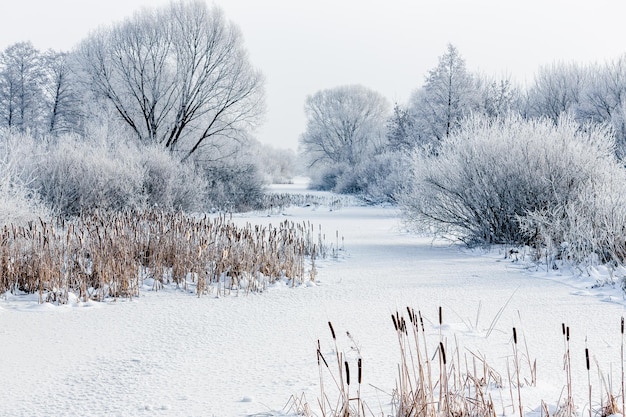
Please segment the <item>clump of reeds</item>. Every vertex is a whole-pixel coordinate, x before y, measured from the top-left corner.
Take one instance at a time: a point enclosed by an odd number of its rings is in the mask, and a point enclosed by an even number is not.
[[[387,409],[374,414],[361,396],[362,361],[358,354],[358,386],[355,395],[351,389],[351,364],[339,349],[335,330],[329,321],[336,363],[332,365],[323,353],[318,339],[317,346],[317,357],[320,377],[320,393],[318,404],[323,417],[373,416],[380,415],[403,417],[497,417],[491,392],[508,388],[510,392],[510,404],[502,403],[502,415],[507,415],[506,407],[511,409],[513,415],[524,416],[522,385],[534,386],[536,382],[536,362],[529,359],[525,338],[518,328],[513,327],[512,340],[514,368],[512,373],[507,360],[508,380],[504,380],[497,371],[488,365],[484,357],[468,350],[471,355],[462,355],[457,341],[454,348],[450,348],[442,331],[443,317],[441,307],[438,312],[439,319],[438,340],[434,341],[427,333],[421,312],[407,307],[408,319],[398,312],[391,315],[399,349],[398,377],[391,398],[391,414]],[[588,378],[588,416],[606,417],[621,413],[619,395],[613,395],[611,382],[601,375],[600,366],[596,362],[603,390],[592,392],[590,351],[585,347],[585,362]],[[557,402],[556,408],[551,412],[546,402],[541,402],[542,417],[571,417],[577,415],[574,401],[569,327],[562,323],[562,329],[564,348],[565,400]],[[305,416],[315,416],[304,397],[292,397],[291,406]],[[521,370],[524,361],[529,365],[530,379],[523,377]],[[600,398],[599,405],[592,409],[592,394]],[[622,366],[621,388],[624,386],[624,374]],[[623,364],[623,341],[620,356]],[[330,390],[327,383],[329,377],[332,382]],[[624,323],[622,319],[622,336],[624,332]],[[525,353],[519,352],[522,345]],[[512,394],[514,387],[517,395]]]
[[[322,416],[361,417],[366,415],[366,406],[361,397],[361,388],[363,381],[363,368],[362,357],[358,351],[356,361],[351,363],[346,354],[338,349],[337,336],[331,322],[328,322],[334,345],[335,365],[331,365],[322,351],[320,341],[317,342],[317,359],[320,383],[320,394],[318,403]],[[298,403],[296,408],[300,410],[306,409],[310,411],[302,415],[309,416],[314,415],[307,406]],[[337,399],[333,402],[329,393],[331,389],[336,395]],[[333,385],[329,388],[324,382],[329,377]],[[351,337],[348,331],[346,336]]]
[[[493,402],[484,388],[493,384],[492,373],[485,361],[483,368],[478,368],[474,359],[472,369],[466,357],[464,366],[461,362],[461,354],[457,344],[456,348],[450,352],[441,330],[443,325],[443,314],[440,306],[438,310],[439,340],[435,347],[435,353],[438,360],[434,362],[429,352],[429,342],[421,312],[407,307],[408,321],[397,312],[391,317],[397,336],[400,349],[400,359],[399,374],[393,400],[395,410],[394,415],[405,417],[464,416],[496,416]]]
[[[358,198],[353,196],[345,195],[324,195],[305,193],[307,194],[285,193],[276,193],[270,192],[264,194],[261,203],[262,210],[266,211],[270,214],[278,214],[287,208],[292,207],[311,207],[315,208],[324,207],[332,211],[341,209],[346,206],[358,205]]]
[[[215,217],[194,217],[177,212],[98,212],[80,217],[71,222],[60,219],[54,222],[32,222],[24,227],[5,225],[0,232],[0,293],[10,292],[39,293],[40,301],[68,302],[69,293],[74,293],[82,300],[102,300],[108,297],[135,297],[148,281],[156,290],[170,283],[187,290],[194,289],[198,295],[215,292],[218,296],[235,292],[261,292],[268,285],[283,279],[294,286],[315,277],[315,258],[324,256],[326,243],[316,235],[314,226],[309,223],[280,222],[277,226],[235,225],[229,217],[222,215]]]

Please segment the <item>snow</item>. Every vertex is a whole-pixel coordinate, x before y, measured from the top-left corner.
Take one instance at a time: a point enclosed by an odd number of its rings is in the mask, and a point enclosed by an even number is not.
[[[356,344],[363,359],[363,398],[375,414],[389,413],[390,393],[395,387],[399,350],[390,315],[409,306],[423,313],[429,335],[438,343],[440,330],[450,347],[458,342],[463,356],[470,351],[486,357],[488,363],[506,379],[506,360],[512,358],[512,326],[524,335],[531,359],[537,358],[538,387],[522,387],[524,411],[538,416],[542,399],[553,408],[562,397],[565,384],[561,322],[570,326],[573,386],[579,413],[587,413],[588,391],[584,352],[586,346],[605,374],[611,374],[614,393],[620,394],[620,320],[625,311],[621,289],[608,286],[591,288],[609,272],[597,267],[590,276],[535,267],[528,263],[504,258],[505,249],[473,250],[405,232],[395,207],[349,206],[335,211],[316,206],[290,208],[279,214],[251,213],[234,217],[237,222],[276,223],[285,218],[319,224],[331,243],[336,233],[345,238],[345,248],[337,258],[319,262],[316,284],[293,288],[277,284],[260,294],[221,297],[197,296],[170,287],[156,292],[145,290],[138,299],[63,305],[37,304],[37,297],[4,295],[0,301],[0,416],[90,415],[95,416],[268,416],[289,415],[289,397],[305,398],[315,410],[320,386],[316,353],[318,338],[324,355],[332,358],[335,352],[327,322],[332,322],[340,347],[352,358],[350,347]],[[507,387],[492,392],[498,413],[514,414]],[[594,365],[591,377],[595,401],[599,402],[600,383]],[[305,193],[302,182],[273,190]],[[443,312],[443,327],[436,322],[439,305]]]

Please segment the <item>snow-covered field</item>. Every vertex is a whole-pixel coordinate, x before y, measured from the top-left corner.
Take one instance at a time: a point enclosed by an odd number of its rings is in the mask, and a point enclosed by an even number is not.
[[[337,230],[345,239],[345,249],[337,259],[320,263],[316,285],[293,288],[275,286],[261,294],[225,297],[199,297],[172,289],[144,293],[135,300],[67,306],[37,305],[34,298],[5,295],[0,303],[0,416],[268,416],[289,414],[288,398],[304,394],[313,406],[317,403],[319,384],[316,349],[319,338],[325,355],[332,356],[332,342],[327,322],[331,320],[338,335],[340,348],[348,350],[352,343],[344,334],[348,330],[362,353],[364,371],[362,396],[376,415],[387,415],[396,378],[399,350],[390,315],[409,306],[423,312],[428,330],[438,342],[437,309],[443,307],[443,334],[452,346],[456,337],[464,352],[479,353],[506,378],[506,358],[512,355],[511,330],[514,325],[524,333],[531,359],[537,358],[538,386],[521,388],[525,412],[537,411],[542,400],[554,405],[564,395],[563,346],[560,323],[565,322],[571,330],[573,382],[579,414],[587,415],[588,390],[584,351],[586,345],[605,373],[612,371],[613,392],[620,393],[620,317],[625,313],[621,290],[609,288],[591,289],[592,279],[534,269],[508,259],[499,251],[475,251],[403,232],[398,212],[394,208],[353,206],[331,211],[323,207],[292,208],[279,215],[260,213],[236,217],[240,222],[276,223],[286,218],[320,224],[331,243]],[[515,414],[507,386],[492,393],[498,413]],[[594,363],[591,376],[595,402],[600,400],[600,385]],[[487,338],[487,331],[502,307],[504,311]]]

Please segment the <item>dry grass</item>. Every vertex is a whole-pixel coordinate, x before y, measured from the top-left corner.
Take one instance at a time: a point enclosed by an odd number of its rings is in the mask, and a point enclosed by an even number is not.
[[[81,217],[73,222],[59,220],[53,223],[31,222],[26,227],[4,226],[0,232],[0,293],[8,292],[39,293],[40,302],[52,301],[66,304],[70,293],[76,294],[80,300],[102,300],[108,297],[136,297],[147,283],[155,290],[169,284],[197,293],[222,295],[234,292],[261,292],[270,283],[283,279],[293,286],[315,278],[314,259],[329,251],[321,236],[310,223],[281,222],[278,226],[235,225],[228,216],[210,217],[194,217],[180,213],[146,212],[132,212],[116,213],[103,212]]]
[[[525,338],[520,328],[513,328],[511,344],[513,365],[507,360],[507,379],[486,363],[485,357],[468,350],[462,355],[455,338],[454,348],[450,346],[440,332],[436,342],[426,335],[422,313],[407,307],[408,319],[397,311],[391,318],[396,334],[400,357],[395,388],[391,394],[391,412],[381,410],[377,412],[372,411],[361,396],[362,359],[357,349],[358,376],[357,383],[350,385],[350,364],[343,352],[339,350],[334,327],[329,322],[337,363],[333,366],[323,355],[318,341],[317,353],[320,383],[319,409],[322,417],[356,417],[375,416],[418,417],[494,417],[501,415],[525,416],[527,412],[522,405],[523,393],[522,386],[536,386],[536,361],[530,360]],[[558,399],[556,406],[551,412],[546,402],[541,402],[541,415],[547,417],[569,417],[583,415],[606,417],[621,413],[623,400],[619,395],[614,395],[611,381],[603,376],[596,360],[599,377],[602,382],[600,391],[593,392],[589,375],[591,370],[589,349],[585,349],[586,367],[588,374],[588,403],[580,415],[574,404],[569,326],[562,324],[564,351],[564,399]],[[304,396],[292,397],[288,405],[290,412],[309,417],[316,415]],[[502,409],[497,412],[492,396],[493,392],[499,392]],[[441,307],[438,312],[440,329],[443,322]],[[507,390],[509,398],[505,401],[502,394]],[[624,386],[623,372],[620,389]]]
[[[278,193],[270,192],[263,195],[261,205],[262,209],[267,211],[272,214],[276,214],[281,212],[287,208],[295,206],[300,207],[327,207],[330,211],[338,210],[344,207],[358,205],[359,201],[358,197],[347,195],[328,195],[310,194]]]

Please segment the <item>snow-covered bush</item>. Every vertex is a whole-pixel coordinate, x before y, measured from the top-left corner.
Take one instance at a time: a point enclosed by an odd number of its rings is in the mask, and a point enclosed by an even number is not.
[[[318,190],[329,190],[342,194],[354,194],[374,203],[395,202],[397,193],[403,188],[412,169],[410,156],[401,151],[384,151],[366,159],[353,167],[346,164],[337,164],[333,166],[310,171],[311,179],[310,188]]]
[[[192,164],[183,164],[166,150],[152,146],[141,145],[118,134],[112,137],[104,130],[96,131],[87,138],[71,135],[67,135],[34,141],[31,136],[8,133],[2,139],[8,141],[15,156],[13,164],[24,188],[22,195],[34,196],[38,195],[46,206],[56,214],[64,216],[72,216],[98,209],[113,210],[153,208],[168,210],[198,211],[204,209],[207,184],[203,177],[197,174]],[[12,195],[16,195],[17,189],[12,185]],[[7,180],[1,183],[6,188]]]
[[[23,166],[23,161],[34,158],[35,144],[32,137],[12,132],[8,129],[0,129],[0,226],[9,224],[24,225],[28,222],[50,217],[50,212],[41,201],[37,193],[29,188],[30,176]]]
[[[141,151],[141,164],[143,168],[143,186],[142,193],[148,207],[164,210],[181,210],[189,212],[198,212],[207,209],[207,191],[208,183],[193,164],[179,162],[165,149],[153,146],[148,146]]]
[[[581,127],[569,119],[561,119],[557,125],[547,120],[524,120],[519,117],[511,116],[503,119],[471,118],[465,121],[459,130],[443,141],[436,156],[423,151],[415,156],[413,180],[400,196],[407,219],[419,228],[454,237],[468,244],[514,243],[521,244],[537,244],[538,234],[529,233],[531,227],[520,228],[520,220],[532,213],[555,213],[556,218],[566,215],[566,208],[583,198],[585,191],[605,180],[607,172],[621,173],[613,152],[613,140],[609,130],[595,126]]]
[[[243,161],[229,160],[213,161],[203,167],[204,174],[208,185],[206,200],[211,209],[223,211],[246,211],[262,207],[263,193],[263,182],[257,166],[252,163],[247,163]]]
[[[48,141],[45,147],[46,154],[36,164],[34,187],[41,195],[44,200],[56,213],[66,216],[72,216],[97,209],[118,210],[129,208],[140,209],[142,205],[143,168],[141,162],[141,154],[137,148],[125,141],[109,142],[95,138],[86,139],[75,136],[66,135]]]
[[[0,161],[0,193],[5,196],[0,210],[23,210],[37,203],[36,195],[55,214],[67,217],[100,210],[155,209],[168,211],[177,210],[196,212],[212,209],[229,210],[245,210],[258,207],[262,201],[263,180],[256,163],[251,157],[242,156],[237,149],[230,149],[215,160],[195,159],[182,163],[176,154],[155,145],[145,145],[129,138],[128,134],[115,128],[100,127],[90,130],[87,137],[68,135],[35,140],[29,135],[6,131],[0,132],[1,145],[10,150],[2,153],[6,161]],[[21,195],[29,201],[9,202]],[[16,216],[17,212],[9,216],[8,212],[4,217]],[[40,214],[33,212],[35,220]]]
[[[359,165],[356,169],[356,173],[362,192],[364,198],[373,202],[395,202],[397,194],[402,190],[411,170],[411,161],[409,156],[405,152],[399,151],[386,151],[374,156],[368,161]]]
[[[563,204],[557,204],[548,209],[534,211],[519,219],[522,229],[527,237],[534,240],[534,246],[539,249],[536,253],[551,266],[555,266],[558,259],[580,264],[590,265],[609,262],[623,265],[626,260],[626,172],[622,167],[615,164],[599,164],[597,175],[582,186],[576,198]]]

